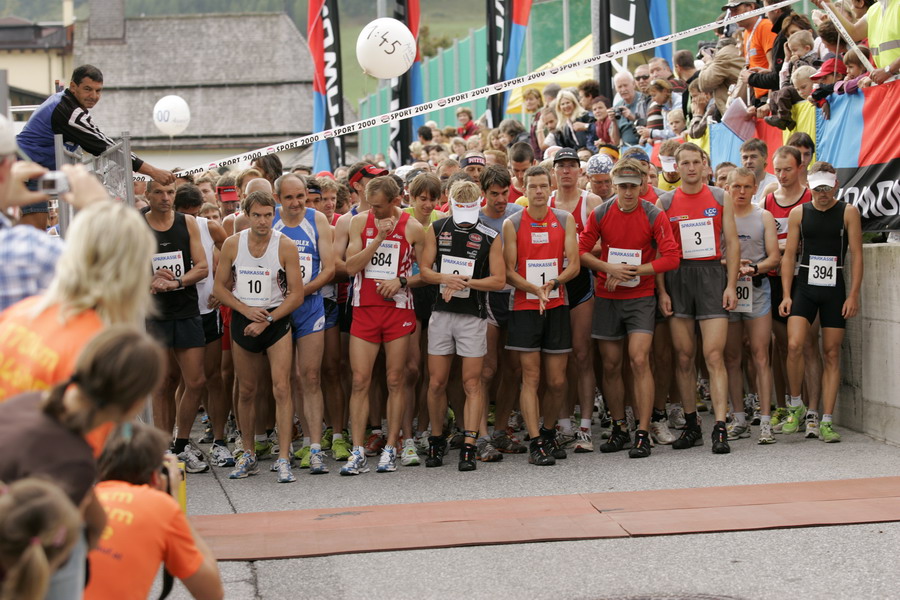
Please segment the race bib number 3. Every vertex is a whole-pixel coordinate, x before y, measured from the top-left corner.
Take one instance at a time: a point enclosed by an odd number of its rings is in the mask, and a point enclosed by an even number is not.
[[[810,255],[809,259],[808,278],[808,284],[823,287],[836,287],[837,263],[837,256],[828,256]]]
[[[636,266],[640,266],[642,258],[642,250],[621,249],[610,247],[608,253],[607,262],[612,263],[618,263]],[[640,277],[636,277],[618,285],[630,288],[636,287],[640,282]]]
[[[313,259],[312,255],[305,253],[299,253],[299,261],[302,280],[304,285],[308,285],[312,279],[313,267]]]
[[[441,258],[440,272],[443,274],[453,274],[465,276],[471,278],[474,272],[475,261],[470,259],[455,257],[444,254]],[[468,288],[454,292],[452,296],[456,298],[469,298],[471,289]],[[443,283],[440,286],[440,292],[443,293],[446,287]]]
[[[742,313],[748,313],[752,312],[752,278],[748,276],[743,276],[738,279],[736,288],[737,304],[733,312]]]
[[[713,218],[703,218],[701,219],[692,219],[679,222],[681,238],[682,252],[683,259],[698,259],[714,257],[716,248],[714,236]]]
[[[248,306],[255,307],[268,307],[270,302],[271,282],[271,273],[268,269],[264,269],[259,267],[236,267],[236,295],[239,300]]]
[[[184,273],[184,269],[183,256],[181,251],[176,251],[172,252],[154,254],[152,257],[152,269],[154,274],[160,269],[164,268],[168,270],[176,277],[183,277]]]
[[[558,277],[560,272],[559,267],[559,263],[557,259],[546,259],[542,260],[526,260],[526,280],[530,283],[535,285],[541,287],[553,279]],[[558,289],[549,292],[548,299],[559,298],[559,287]],[[537,295],[526,293],[526,299],[531,300],[538,300]]]
[[[370,279],[383,280],[390,280],[397,277],[400,255],[401,242],[397,241],[388,241],[386,240],[381,242],[379,248],[372,257],[365,269],[365,277]],[[373,240],[368,243],[375,243]]]

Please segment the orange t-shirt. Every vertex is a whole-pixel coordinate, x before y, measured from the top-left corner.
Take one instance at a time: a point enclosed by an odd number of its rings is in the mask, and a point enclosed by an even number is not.
[[[182,580],[192,576],[199,570],[204,558],[196,545],[186,519],[175,499],[163,492],[146,485],[138,486],[120,481],[103,481],[96,485],[95,492],[107,515],[107,524],[96,549],[90,552],[91,576],[84,595],[85,600],[104,600],[113,598],[121,600],[146,599],[162,562],[173,576]]]
[[[761,18],[756,25],[745,31],[743,41],[743,54],[750,67],[758,67],[766,70],[770,69],[768,54],[773,48],[775,39],[777,35],[772,29],[772,22],[767,18]],[[757,99],[767,94],[770,90],[759,88],[753,88]]]

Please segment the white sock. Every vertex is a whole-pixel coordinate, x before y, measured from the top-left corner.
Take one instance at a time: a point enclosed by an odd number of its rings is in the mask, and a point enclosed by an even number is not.
[[[823,414],[822,417],[821,422],[824,423],[831,423],[832,421],[832,415],[830,414]]]
[[[321,451],[321,444],[315,443],[317,444],[311,444],[310,447],[311,452],[317,452]]]
[[[590,429],[591,427],[592,422],[590,418],[584,419],[586,418],[582,418],[580,422],[580,427],[584,429]]]
[[[742,411],[737,412],[733,413],[733,417],[736,423],[741,426],[746,426],[746,413]]]
[[[771,419],[771,415],[760,415],[761,423],[770,423]]]
[[[257,442],[266,442],[268,438],[267,434],[263,433],[264,434],[258,434],[254,436],[254,440]]]
[[[565,433],[571,433],[572,429],[572,424],[570,418],[566,418],[564,419],[559,419],[558,423],[561,430]]]
[[[810,409],[811,410],[807,410],[806,417],[806,419],[810,419],[813,418],[818,419],[818,412],[819,411]]]
[[[789,399],[789,406],[791,407],[795,407],[802,406],[802,396],[790,396]]]
[[[362,446],[357,446],[356,448],[355,446],[354,452],[356,452],[360,454],[361,456],[365,456],[365,448]]]
[[[338,440],[343,439],[343,437],[342,433],[334,433],[332,439],[334,440]]]
[[[383,435],[383,431],[381,428],[377,428],[372,430],[372,433],[380,436]]]

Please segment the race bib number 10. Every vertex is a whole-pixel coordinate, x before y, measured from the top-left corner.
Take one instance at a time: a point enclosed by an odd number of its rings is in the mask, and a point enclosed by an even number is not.
[[[397,277],[400,255],[400,249],[401,243],[398,241],[388,241],[386,240],[381,242],[379,249],[374,254],[365,268],[365,277],[370,279],[383,280],[390,280]],[[368,243],[375,243],[373,240]]]
[[[713,218],[703,218],[701,219],[692,219],[679,222],[681,238],[682,252],[683,259],[698,259],[714,257],[716,248],[714,236]]]
[[[546,283],[559,276],[559,263],[557,259],[545,259],[541,260],[526,260],[526,280],[530,283],[539,287],[543,287]],[[548,299],[559,298],[559,287],[558,289],[548,292]],[[538,300],[537,295],[526,293],[526,299],[531,300]]]
[[[268,307],[270,302],[271,282],[271,272],[267,269],[256,267],[236,267],[236,295],[239,300],[248,306],[255,307]]]

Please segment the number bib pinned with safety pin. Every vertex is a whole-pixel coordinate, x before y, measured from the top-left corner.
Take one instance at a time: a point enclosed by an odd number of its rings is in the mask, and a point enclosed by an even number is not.
[[[559,264],[558,259],[534,259],[530,260],[526,260],[526,280],[530,283],[539,287],[543,287],[546,283],[559,276]],[[548,292],[548,299],[559,298],[559,288]],[[527,292],[526,299],[531,300],[537,300],[538,296]]]
[[[716,250],[714,227],[712,218],[703,218],[679,221],[682,250],[683,259],[700,259],[714,257]]]
[[[753,290],[752,277],[748,276],[742,276],[738,278],[736,289],[737,303],[736,308],[731,312],[744,313],[752,313],[752,302]]]
[[[397,277],[400,254],[401,242],[385,240],[381,242],[379,247],[368,263],[365,268],[365,277],[369,279],[382,280],[391,280]],[[368,243],[376,243],[373,239]]]
[[[442,273],[460,275],[471,278],[474,273],[475,260],[447,255],[442,255],[440,269]],[[470,295],[470,288],[466,288],[455,292],[451,296],[458,298],[468,298]],[[440,293],[444,292],[446,285],[441,283],[440,288]]]

